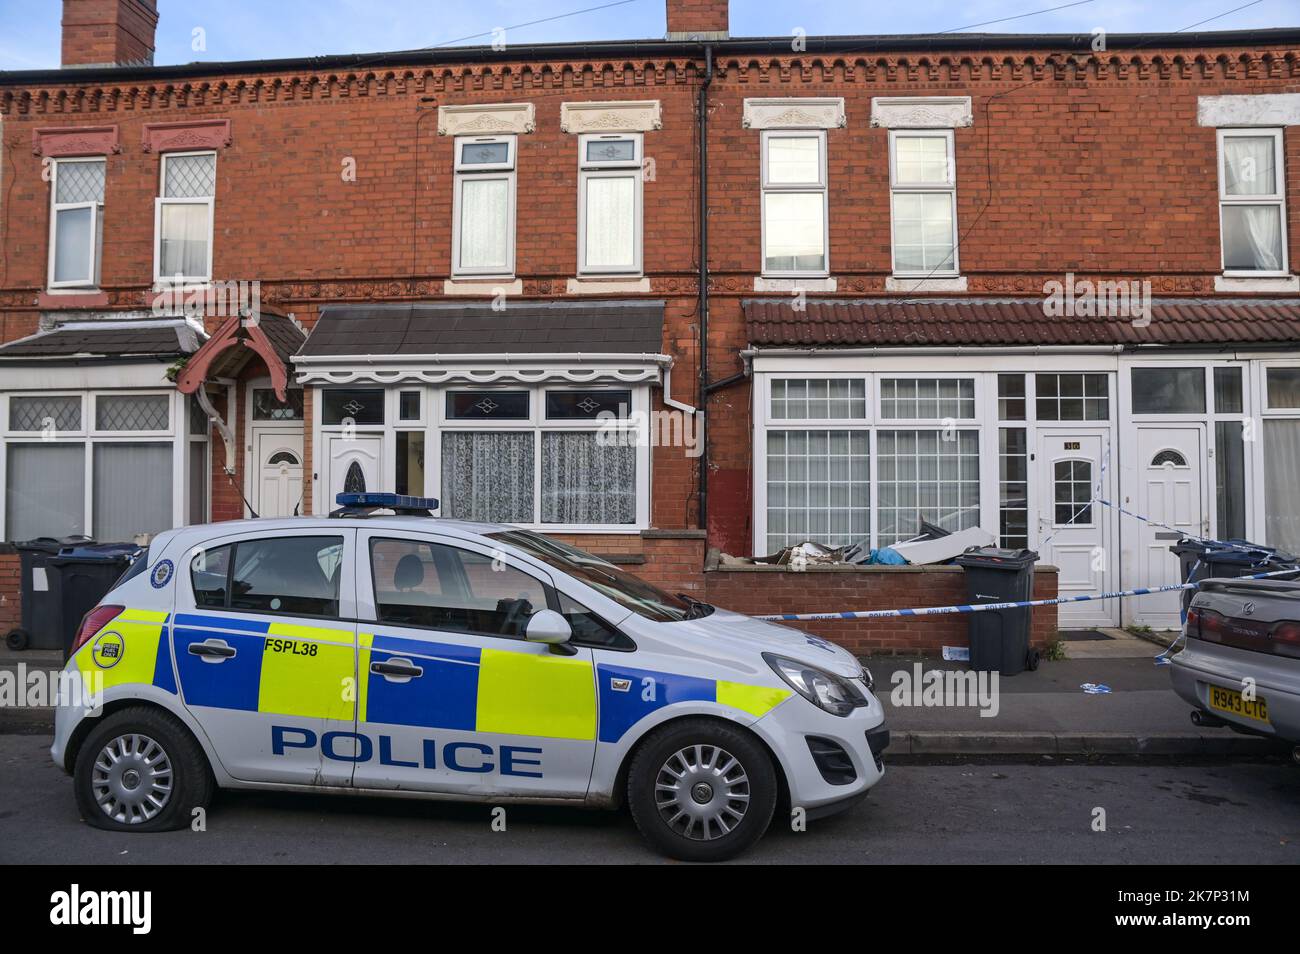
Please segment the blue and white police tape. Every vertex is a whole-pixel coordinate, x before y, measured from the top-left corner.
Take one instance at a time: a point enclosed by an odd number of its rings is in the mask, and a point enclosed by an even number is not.
[[[957,614],[1058,605],[1077,602],[1131,597],[1200,588],[1200,581],[1090,595],[1034,600],[902,609],[819,613],[762,615],[755,618],[767,621],[819,621],[849,619],[872,619]],[[1300,573],[1300,567],[1248,575],[1236,579],[1251,580]]]

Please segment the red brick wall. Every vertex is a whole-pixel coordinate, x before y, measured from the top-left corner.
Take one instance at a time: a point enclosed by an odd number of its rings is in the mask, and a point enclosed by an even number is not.
[[[705,574],[705,600],[718,606],[752,615],[895,609],[963,604],[967,599],[963,569],[951,566],[907,567],[811,568],[799,572],[778,567],[710,568]],[[887,653],[939,654],[944,646],[968,646],[968,614],[889,619],[795,622],[788,624],[832,641],[858,654]],[[1031,643],[1041,649],[1054,639],[1057,628],[1056,606],[1033,608]],[[1049,599],[1057,596],[1057,572],[1043,567],[1035,573],[1034,599]]]
[[[62,65],[69,66],[152,63],[155,46],[155,30],[158,19],[156,0],[63,0]]]
[[[729,0],[667,0],[667,30],[669,34],[727,32],[729,28]]]
[[[21,615],[21,585],[20,558],[18,554],[7,547],[5,552],[0,552],[0,635],[4,634],[20,625]]]

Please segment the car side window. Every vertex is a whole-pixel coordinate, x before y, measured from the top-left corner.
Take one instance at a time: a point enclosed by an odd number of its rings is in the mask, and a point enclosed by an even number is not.
[[[585,606],[563,593],[558,593],[559,611],[570,625],[574,642],[605,648],[622,649],[634,649],[635,645],[628,636],[611,626]]]
[[[528,621],[534,613],[547,608],[546,586],[532,576],[483,554],[437,543],[376,537],[370,543],[372,576],[377,617],[381,622],[516,639],[523,638]]]
[[[201,607],[224,608],[226,604],[230,557],[233,545],[224,545],[210,550],[200,550],[191,560],[190,571],[196,606]]]
[[[191,576],[197,606],[303,616],[338,617],[344,540],[337,536],[283,537],[241,541],[199,553],[191,560]]]

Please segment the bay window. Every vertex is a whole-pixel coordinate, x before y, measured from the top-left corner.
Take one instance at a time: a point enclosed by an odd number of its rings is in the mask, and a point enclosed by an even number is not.
[[[549,530],[632,531],[649,523],[649,395],[647,387],[514,383],[485,387],[469,381],[435,387],[369,388],[324,388],[320,393],[322,447],[340,435],[355,442],[374,441],[376,455],[385,458],[378,471],[378,486],[401,493],[438,497],[440,517],[517,524]],[[339,475],[322,475],[323,486],[342,485]]]
[[[195,152],[162,155],[160,196],[155,200],[155,282],[200,283],[211,280],[212,272],[216,152]]]
[[[761,179],[762,195],[761,221],[764,275],[798,277],[828,275],[828,235],[826,137],[822,130],[769,130],[762,133]]]
[[[767,377],[759,460],[764,531],[755,546],[768,554],[809,539],[832,547],[872,541],[871,546],[886,546],[917,535],[922,519],[956,531],[980,523],[980,432],[958,424],[976,419],[976,383],[973,378],[948,376],[903,377],[843,374],[813,377]],[[868,398],[873,384],[877,394],[874,402]]]
[[[42,392],[8,394],[3,420],[4,493],[5,497],[3,539],[14,541],[43,536],[89,535],[102,542],[133,542],[206,513],[206,430],[198,436],[190,434],[191,423],[176,409],[183,406],[176,392]],[[200,475],[190,474],[190,482],[173,478],[188,468],[201,468]],[[197,511],[191,508],[200,479],[202,495]],[[203,450],[200,466],[194,447]]]
[[[891,130],[889,137],[891,196],[893,272],[896,276],[954,276],[958,273],[954,144],[952,130],[939,130]]]
[[[452,275],[464,277],[508,277],[513,275],[515,255],[516,179],[515,172],[516,136],[457,137],[455,141]]]
[[[87,159],[62,159],[54,161],[51,186],[52,197],[48,273],[49,288],[93,288],[98,286],[103,234],[102,216],[104,199],[106,161],[102,158]]]
[[[642,138],[640,134],[619,134],[615,135],[583,135],[579,137],[579,274],[639,274],[642,269]]]
[[[1282,130],[1278,129],[1257,129],[1242,128],[1218,130],[1222,262],[1225,275],[1256,276],[1285,275],[1288,271],[1285,224],[1286,220]]]

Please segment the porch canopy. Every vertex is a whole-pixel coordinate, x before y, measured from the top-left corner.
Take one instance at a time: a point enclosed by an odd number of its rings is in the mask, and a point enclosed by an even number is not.
[[[1147,317],[1049,316],[1043,297],[1028,299],[879,299],[828,301],[808,300],[803,310],[796,310],[791,299],[750,299],[743,302],[749,344],[767,350],[815,347],[868,348],[1110,347],[1115,349],[1148,346],[1203,347],[1280,344],[1294,345],[1300,338],[1300,301],[1252,299],[1154,299]]]
[[[306,338],[305,333],[294,320],[283,315],[262,310],[255,321],[236,315],[231,315],[193,355],[177,377],[177,387],[182,393],[193,394],[200,391],[204,382],[218,378],[236,376],[257,356],[267,368],[277,399],[285,402],[289,373],[289,360]]]
[[[466,381],[482,384],[498,381],[657,382],[673,360],[663,352],[663,301],[511,302],[499,310],[490,304],[444,303],[326,305],[306,342],[293,360],[300,383],[326,384]]]

